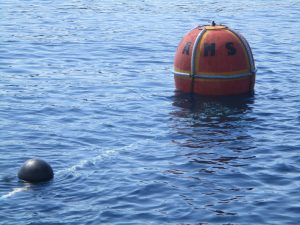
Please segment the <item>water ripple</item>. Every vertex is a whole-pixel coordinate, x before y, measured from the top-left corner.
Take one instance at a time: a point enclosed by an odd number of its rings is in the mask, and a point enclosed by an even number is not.
[[[1,73],[0,90],[0,147],[2,155],[0,162],[0,217],[3,224],[76,224],[296,224],[300,224],[299,205],[300,159],[298,155],[300,131],[299,51],[300,35],[298,27],[300,4],[295,0],[277,1],[189,1],[144,0],[140,1],[85,1],[32,0],[24,2],[16,0],[2,0],[0,6],[2,15],[0,37],[0,69]],[[192,28],[200,24],[208,24],[213,20],[225,24],[243,34],[251,45],[258,70],[254,95],[234,98],[216,98],[192,97],[174,92],[172,69],[174,53],[181,37]],[[54,168],[55,178],[52,182],[30,185],[17,180],[16,173],[24,161],[34,157],[45,158]]]

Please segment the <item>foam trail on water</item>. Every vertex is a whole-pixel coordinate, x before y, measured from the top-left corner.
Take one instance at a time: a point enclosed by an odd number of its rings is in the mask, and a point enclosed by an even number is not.
[[[69,172],[74,173],[76,174],[76,170],[77,171],[84,168],[88,166],[94,165],[98,162],[102,160],[107,159],[114,156],[119,151],[112,150],[108,150],[106,151],[102,151],[97,155],[93,157],[85,159],[80,160],[79,162],[72,166],[68,168],[66,168],[56,172],[55,175],[60,175],[63,173]]]
[[[0,199],[5,199],[11,197],[20,192],[28,191],[30,189],[31,185],[28,183],[26,183],[24,187],[21,187],[13,188],[13,190],[8,193],[1,196]]]
[[[76,164],[70,167],[56,172],[57,173],[54,174],[59,175],[63,173],[70,172],[74,174],[72,175],[79,176],[78,171],[88,166],[92,166],[97,164],[98,162],[109,159],[115,157],[121,152],[129,150],[137,149],[138,147],[141,143],[137,142],[138,143],[134,143],[118,148],[105,150],[101,149],[102,150],[97,150],[98,154],[95,156],[87,158],[81,160]]]

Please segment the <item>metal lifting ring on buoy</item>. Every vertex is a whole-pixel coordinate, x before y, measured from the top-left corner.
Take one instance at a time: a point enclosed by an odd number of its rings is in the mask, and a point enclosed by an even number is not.
[[[212,25],[198,26],[188,33],[181,41],[176,52],[174,66],[174,74],[176,89],[188,93],[194,93],[202,95],[214,96],[243,94],[253,92],[254,88],[256,69],[251,49],[247,41],[243,36],[223,25],[216,25],[213,20]]]

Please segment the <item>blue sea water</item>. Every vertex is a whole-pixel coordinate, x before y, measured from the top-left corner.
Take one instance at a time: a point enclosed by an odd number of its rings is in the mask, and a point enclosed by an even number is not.
[[[277,1],[273,0],[207,1],[185,0],[181,1],[151,0],[66,0],[1,0],[0,5],[0,171],[0,225],[37,224],[203,224],[216,224],[247,225],[251,224],[300,225],[300,10],[300,2],[296,0]],[[226,25],[244,35],[252,48],[258,71],[254,96],[230,98],[205,98],[184,96],[175,91],[172,72],[174,55],[179,41],[190,30],[198,25],[208,24],[212,20]],[[51,182],[34,185],[21,182],[16,175],[22,164],[29,158],[42,158],[52,165],[56,177]]]

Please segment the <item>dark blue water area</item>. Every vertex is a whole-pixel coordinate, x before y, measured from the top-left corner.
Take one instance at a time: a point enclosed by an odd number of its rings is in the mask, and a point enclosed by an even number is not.
[[[273,0],[210,1],[122,0],[111,1],[79,0],[62,1],[54,0],[0,0],[0,130],[0,224],[72,224],[216,224],[247,225],[251,224],[290,225],[300,225],[300,2],[296,0],[277,1]],[[175,51],[182,37],[194,27],[209,23],[213,20],[226,25],[244,35],[252,48],[257,68],[257,76],[254,95],[248,96],[213,98],[185,95],[175,91],[172,71]],[[52,165],[55,175],[51,182],[32,185],[19,181],[16,175],[22,164],[29,158],[42,158]]]

